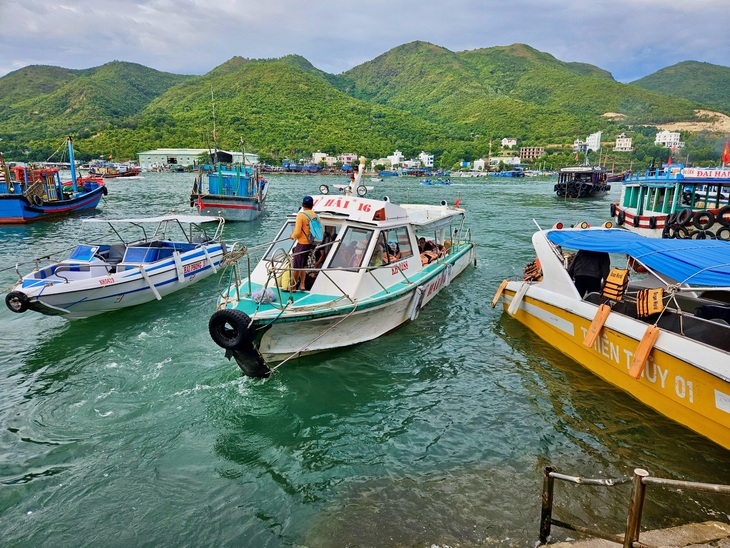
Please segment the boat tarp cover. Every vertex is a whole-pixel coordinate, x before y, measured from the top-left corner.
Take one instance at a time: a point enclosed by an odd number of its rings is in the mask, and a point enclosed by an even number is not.
[[[665,239],[645,237],[627,230],[615,229],[591,229],[587,230],[547,230],[547,237],[554,244],[571,249],[578,249],[630,255],[654,271],[670,277],[677,281],[695,286],[718,287],[730,287],[730,242],[718,240]]]

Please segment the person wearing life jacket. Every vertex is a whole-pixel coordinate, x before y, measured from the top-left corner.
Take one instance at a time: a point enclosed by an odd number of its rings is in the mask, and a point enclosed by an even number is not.
[[[429,264],[437,260],[441,256],[438,248],[434,246],[431,242],[426,242],[424,246],[424,251],[420,254],[421,258],[422,266]]]
[[[310,217],[315,218],[312,211],[313,203],[313,198],[310,196],[304,196],[302,203],[302,211],[298,212],[296,219],[295,226],[290,238],[296,240],[297,242],[292,251],[293,258],[292,267],[292,280],[291,284],[294,290],[305,291],[305,271],[307,264],[309,255],[314,246],[309,243],[310,225]]]
[[[401,255],[398,244],[395,242],[389,242],[388,246],[383,254],[383,263],[394,263],[401,259]]]

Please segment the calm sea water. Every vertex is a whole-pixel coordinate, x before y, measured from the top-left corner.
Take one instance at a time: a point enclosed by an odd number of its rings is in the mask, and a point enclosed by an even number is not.
[[[422,311],[417,321],[373,342],[289,363],[267,380],[245,378],[210,339],[206,324],[214,308],[219,279],[214,276],[156,303],[76,322],[30,313],[0,312],[0,540],[3,546],[432,546],[532,546],[537,541],[543,468],[550,464],[567,473],[589,477],[620,477],[641,466],[657,476],[730,484],[729,453],[660,415],[595,377],[535,337],[489,303],[501,279],[518,274],[533,256],[530,241],[536,222],[545,228],[556,222],[607,221],[610,198],[565,202],[553,196],[553,180],[457,179],[452,187],[424,187],[414,179],[385,179],[373,193],[400,202],[453,203],[459,195],[477,244],[478,266],[469,269]],[[109,181],[109,195],[94,216],[117,217],[189,212],[190,174],[148,174],[136,179]],[[266,213],[257,222],[226,225],[226,240],[256,244],[271,240],[287,214],[322,183],[346,182],[333,177],[273,175]],[[561,485],[556,488],[556,517],[619,533],[624,525],[629,487],[607,490]],[[74,244],[81,231],[77,218],[22,227],[1,227],[0,268]],[[680,495],[658,489],[649,492],[643,523],[648,528],[709,519],[728,520],[729,500],[707,495]],[[13,270],[0,271],[0,286],[7,289],[16,279]],[[567,538],[567,532],[554,528],[555,538]]]

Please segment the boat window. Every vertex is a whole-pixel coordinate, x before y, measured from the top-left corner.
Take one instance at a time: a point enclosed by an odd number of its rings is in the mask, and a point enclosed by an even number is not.
[[[352,227],[348,227],[339,243],[329,266],[332,268],[356,268],[362,266],[371,239],[373,234],[373,230]]]
[[[293,232],[294,226],[294,220],[286,223],[275,239],[275,243],[272,244],[264,257],[264,260],[271,260],[278,250],[282,250],[286,253],[290,252],[295,242],[295,240],[289,238]]]
[[[407,227],[404,226],[384,231],[382,236],[384,244],[386,248],[386,253],[384,253],[384,262],[389,263],[395,262],[413,256],[413,252]]]

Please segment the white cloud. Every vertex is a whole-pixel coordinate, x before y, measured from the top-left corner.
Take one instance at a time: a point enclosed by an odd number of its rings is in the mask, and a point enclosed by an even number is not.
[[[67,0],[63,5],[49,0],[0,1],[0,21],[12,21],[12,31],[0,34],[0,75],[31,64],[55,65],[77,69],[97,66],[113,60],[130,61],[173,73],[203,74],[235,55],[252,58],[269,58],[298,53],[323,70],[338,74],[401,44],[419,39],[456,51],[460,51],[522,42],[563,60],[590,63],[611,71],[618,80],[629,81],[685,59],[726,65],[730,42],[730,11],[721,2],[701,0],[668,3],[656,0],[595,0],[584,2],[569,0],[514,0],[510,2],[459,0],[447,3],[430,0],[382,0],[302,2],[287,0]]]

